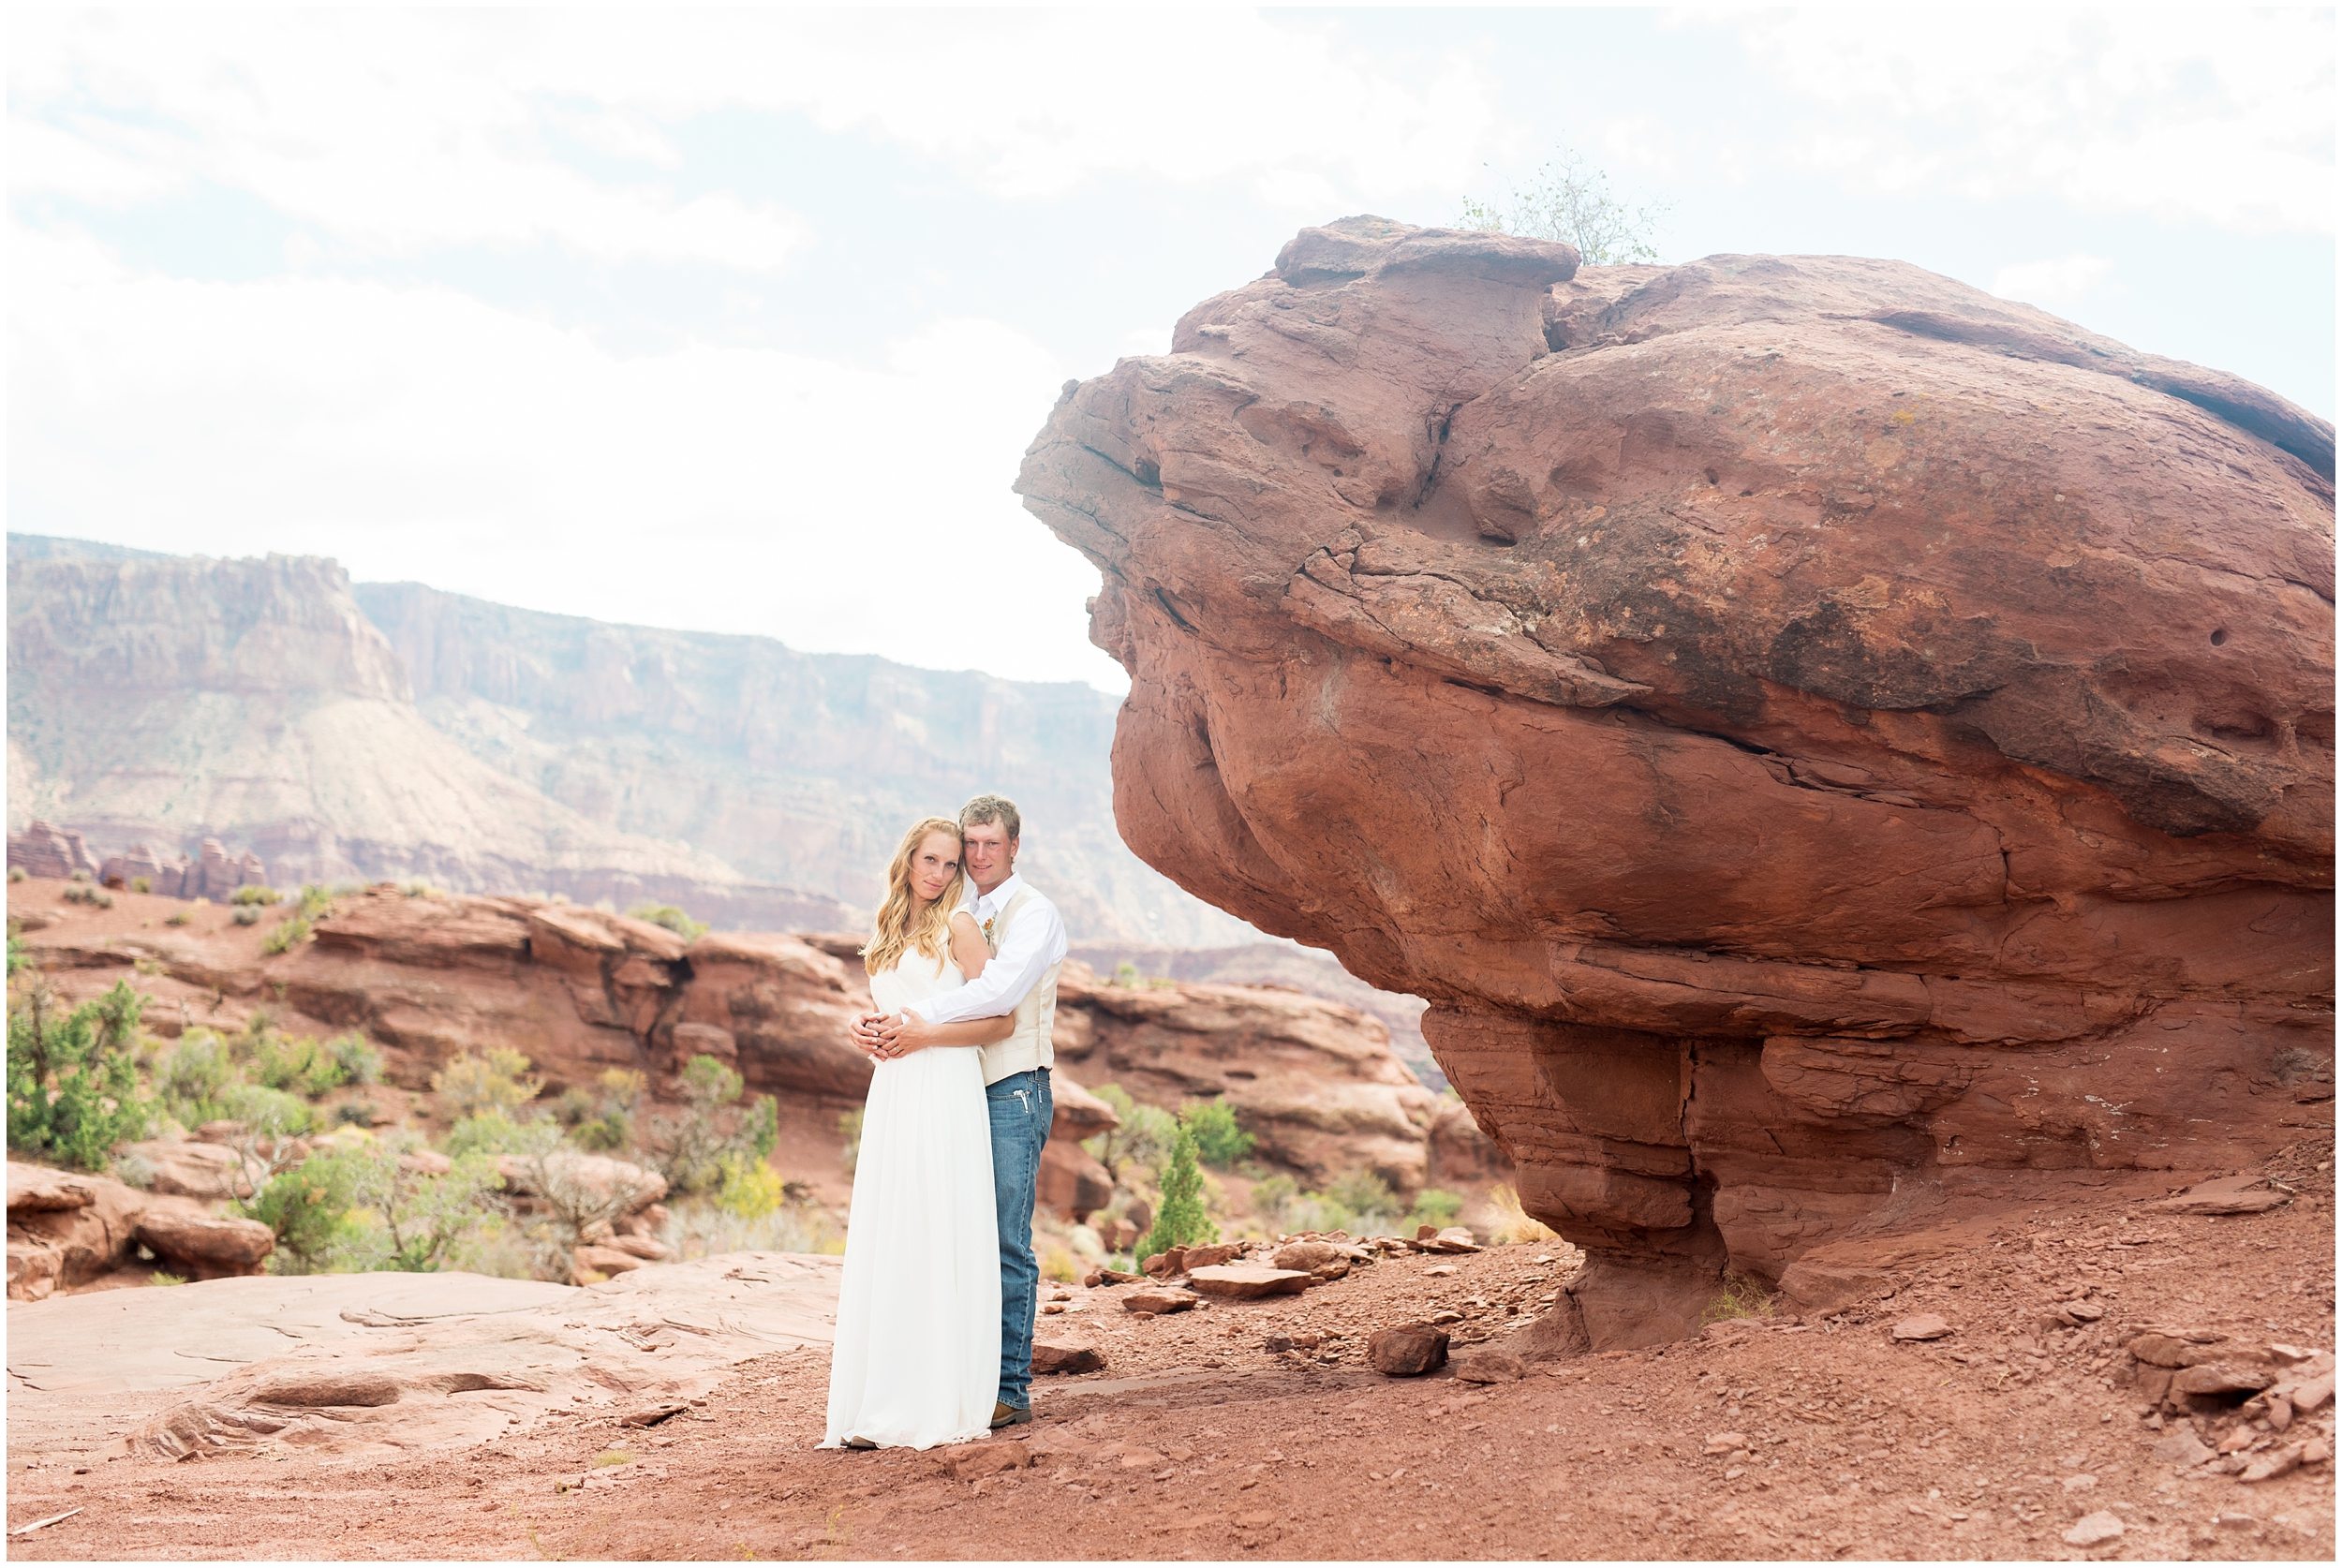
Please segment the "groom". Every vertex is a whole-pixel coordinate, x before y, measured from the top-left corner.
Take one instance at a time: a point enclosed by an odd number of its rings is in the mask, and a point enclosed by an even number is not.
[[[971,1019],[1012,1015],[1015,1028],[1007,1038],[980,1051],[988,1103],[1001,1276],[1001,1369],[992,1427],[1030,1422],[1030,1365],[1039,1271],[1030,1242],[1038,1168],[1054,1114],[1050,1080],[1053,1021],[1060,974],[1069,947],[1064,924],[1053,904],[1015,873],[1022,823],[1015,803],[991,793],[970,800],[960,814],[968,909],[982,928],[993,955],[978,979],[936,998],[890,1023],[882,1014],[864,1014],[855,1024],[856,1044],[873,1056],[892,1058],[930,1044],[934,1028]]]

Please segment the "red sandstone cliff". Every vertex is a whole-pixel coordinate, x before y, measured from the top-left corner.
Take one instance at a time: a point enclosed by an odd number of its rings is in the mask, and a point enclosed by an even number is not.
[[[1138,852],[1193,891],[1266,929],[1332,949],[1373,985],[1430,999],[1423,1028],[1445,1070],[1518,1166],[1524,1201],[1595,1260],[1555,1324],[1565,1340],[1628,1343],[1679,1332],[1730,1265],[1822,1299],[1873,1235],[2068,1184],[2161,1187],[2176,1173],[2231,1168],[2332,1117],[2333,427],[2236,378],[2150,356],[1905,265],[1839,258],[1718,257],[1679,267],[1588,270],[1562,244],[1354,219],[1297,235],[1267,275],[1192,310],[1164,358],[1134,359],[1067,393],[1030,451],[1018,487],[1038,515],[1104,573],[1092,634],[1133,675],[1115,746],[1118,821]]]
[[[67,901],[59,882],[37,879],[10,886],[9,908],[31,962],[54,973],[67,1000],[79,1000],[126,978],[154,997],[146,1023],[169,1035],[193,1025],[234,1031],[263,1008],[289,1033],[359,1029],[382,1049],[387,1082],[418,1092],[456,1054],[506,1046],[527,1056],[549,1093],[591,1085],[609,1067],[641,1071],[661,1093],[689,1057],[714,1055],[779,1103],[784,1139],[776,1164],[835,1205],[848,1194],[837,1118],[863,1103],[871,1067],[847,1042],[849,1020],[870,1001],[854,936],[712,933],[689,943],[662,927],[586,908],[534,899],[407,895],[386,885],[336,901],[308,941],[272,956],[261,946],[274,921],[239,927],[215,909],[177,928],[159,923],[183,909],[161,896],[122,892],[108,910]],[[1079,1141],[1115,1123],[1114,1112],[1083,1087],[1118,1079],[1141,1099],[1172,1107],[1190,1098],[1225,1097],[1260,1141],[1260,1158],[1317,1182],[1368,1167],[1410,1191],[1424,1184],[1433,1106],[1371,1017],[1281,989],[1242,986],[1099,987],[1080,965],[1069,965],[1059,1013],[1058,1113],[1044,1168],[1043,1202],[1074,1217],[1104,1206],[1111,1190]]]

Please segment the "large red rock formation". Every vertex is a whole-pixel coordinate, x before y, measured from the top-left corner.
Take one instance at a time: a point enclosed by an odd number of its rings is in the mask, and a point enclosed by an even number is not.
[[[1445,1072],[1516,1164],[1524,1203],[1594,1260],[1564,1307],[1564,1337],[1623,1344],[1678,1332],[1729,1266],[1821,1294],[1793,1265],[1954,1206],[2231,1167],[2332,1117],[2333,427],[2242,380],[2148,355],[1908,266],[1851,259],[1719,257],[1678,267],[1587,270],[1566,245],[1354,219],[1297,235],[1268,274],[1189,313],[1167,357],[1133,359],[1065,393],[1018,482],[1032,510],[1102,569],[1092,635],[1133,676],[1115,747],[1118,821],[1138,852],[1190,889],[1262,927],[1332,950],[1371,984],[1430,998],[1424,1028]]]
[[[37,819],[22,831],[7,833],[7,862],[11,868],[22,868],[29,877],[65,879],[79,871],[95,872],[98,867],[89,855],[82,835]]]

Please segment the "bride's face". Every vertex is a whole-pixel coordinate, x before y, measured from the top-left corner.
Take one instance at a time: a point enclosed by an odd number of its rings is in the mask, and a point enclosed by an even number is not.
[[[941,895],[958,869],[961,847],[958,840],[939,831],[926,836],[912,854],[909,869],[911,891],[921,903],[930,903]]]

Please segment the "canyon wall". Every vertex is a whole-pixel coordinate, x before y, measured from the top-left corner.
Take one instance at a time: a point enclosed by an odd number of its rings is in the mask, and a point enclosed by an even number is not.
[[[1184,893],[1125,849],[1113,825],[1107,757],[1116,700],[1083,683],[1009,682],[976,671],[923,671],[868,656],[802,654],[771,638],[647,629],[516,609],[408,584],[357,584],[354,597],[401,656],[425,718],[479,760],[607,830],[690,844],[758,881],[793,886],[865,910],[880,901],[884,865],[907,824],[988,791],[1016,799],[1026,818],[1025,864],[1081,934],[1187,947],[1258,939],[1239,923]]]
[[[12,558],[9,564],[9,806],[12,821],[34,817],[72,827],[108,854],[143,843],[159,862],[197,853],[207,836],[259,858],[285,881],[417,877],[460,888],[536,889],[585,899],[678,898],[795,924],[830,923],[845,910],[837,901],[751,882],[714,855],[603,826],[482,763],[432,727],[416,708],[401,658],[351,597],[346,573],[330,560],[279,556],[253,560]]]
[[[200,858],[211,836],[235,860],[252,854],[284,883],[419,877],[459,891],[556,893],[580,901],[674,902],[722,929],[822,928],[852,925],[872,903],[900,827],[989,789],[1017,799],[1027,815],[1026,862],[1082,937],[1180,947],[1258,940],[1240,922],[1191,896],[1131,853],[1114,830],[1107,758],[1115,700],[1081,683],[1013,683],[974,672],[926,672],[867,657],[801,654],[769,638],[655,630],[514,609],[411,584],[354,584],[327,559],[216,560],[165,556],[45,537],[10,535],[9,809],[28,870],[52,874],[45,823],[83,836],[93,859],[161,885],[157,868]]]
[[[1555,1343],[1631,1345],[1682,1333],[1731,1268],[1823,1306],[1889,1238],[1958,1213],[2084,1188],[2155,1191],[2332,1127],[2333,426],[2238,378],[2155,357],[1906,265],[1845,258],[1716,257],[1681,266],[1581,270],[1567,245],[1356,219],[1298,234],[1266,275],[1192,310],[1165,357],[1132,359],[1067,392],[1028,454],[1018,488],[1036,515],[1102,569],[1092,635],[1133,676],[1114,744],[1117,820],[1133,848],[1186,888],[1267,930],[1330,950],[1368,983],[1429,999],[1423,1028],[1444,1070],[1516,1167],[1523,1201],[1593,1260],[1556,1311]]]

